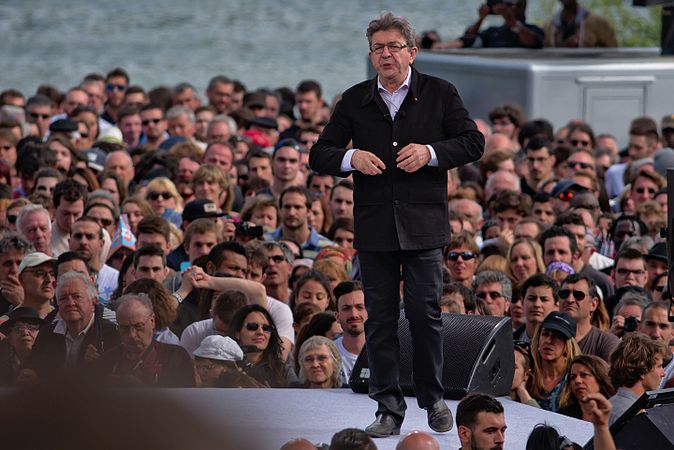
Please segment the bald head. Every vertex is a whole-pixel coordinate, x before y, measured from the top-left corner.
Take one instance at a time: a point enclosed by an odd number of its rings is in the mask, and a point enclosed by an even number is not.
[[[419,431],[414,431],[409,433],[400,440],[396,447],[396,450],[441,450],[438,442],[434,437],[427,433]]]
[[[316,450],[316,446],[308,440],[303,438],[297,438],[289,441],[284,444],[279,450]]]
[[[504,134],[498,133],[493,133],[486,139],[485,149],[485,153],[495,150],[504,150],[514,153],[513,144],[510,138]]]
[[[135,174],[132,160],[129,154],[125,150],[113,151],[106,156],[105,169],[107,171],[113,172],[120,176],[127,186],[129,185]]]

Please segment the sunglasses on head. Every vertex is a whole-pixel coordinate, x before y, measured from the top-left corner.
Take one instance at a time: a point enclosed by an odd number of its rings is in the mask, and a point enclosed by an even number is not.
[[[582,301],[586,296],[586,294],[582,291],[579,290],[561,289],[558,294],[560,299],[565,299],[569,298],[569,297],[572,293],[574,298],[577,301]]]
[[[261,327],[262,327],[262,331],[266,333],[270,333],[271,331],[271,326],[267,324],[262,324],[251,322],[245,324],[246,329],[249,331],[256,331]]]
[[[151,200],[155,201],[158,200],[160,196],[161,197],[165,200],[172,198],[172,195],[168,192],[151,192],[146,196]]]
[[[467,261],[472,259],[476,257],[477,255],[472,252],[468,251],[464,252],[449,252],[447,255],[447,259],[454,262],[457,261],[460,256],[462,260]]]
[[[110,83],[106,84],[106,90],[110,92],[115,91],[113,90],[121,91],[119,92],[126,90],[127,86],[123,84],[117,84]]]

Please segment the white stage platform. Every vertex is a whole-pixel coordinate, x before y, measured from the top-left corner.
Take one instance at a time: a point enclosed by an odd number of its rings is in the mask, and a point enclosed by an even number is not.
[[[279,449],[283,443],[293,438],[304,437],[315,443],[329,443],[333,434],[337,431],[348,427],[363,428],[374,420],[375,403],[364,394],[356,394],[348,389],[320,390],[290,389],[177,389],[163,391],[203,420],[215,427],[225,424],[247,436],[254,436],[263,442],[265,450]],[[591,424],[517,403],[505,398],[499,398],[504,405],[507,427],[505,449],[524,450],[528,435],[536,424],[544,422],[554,426],[573,441],[583,445],[592,437],[593,429]],[[400,435],[416,430],[433,433],[438,440],[442,449],[458,449],[460,445],[455,427],[448,433],[434,433],[427,427],[426,412],[417,407],[415,398],[407,398],[408,410]],[[374,440],[379,450],[395,449],[399,437]],[[459,401],[446,400],[454,414]]]

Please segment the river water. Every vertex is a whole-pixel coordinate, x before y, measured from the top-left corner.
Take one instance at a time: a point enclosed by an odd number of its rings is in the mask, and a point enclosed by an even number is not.
[[[301,79],[312,78],[321,82],[327,99],[366,77],[367,47],[364,31],[369,20],[387,9],[409,17],[418,31],[436,29],[444,39],[456,38],[476,18],[480,0],[357,1],[259,0],[138,0],[134,1],[72,0],[1,0],[0,5],[0,89],[16,88],[30,96],[41,83],[49,83],[64,91],[76,84],[89,72],[106,72],[116,66],[124,67],[130,74],[132,84],[139,84],[147,89],[163,84],[169,86],[188,80],[202,92],[211,76],[220,74],[239,79],[250,89],[261,87],[295,86]],[[538,16],[534,2],[530,2],[530,15]],[[500,23],[500,18],[492,18],[493,23]]]

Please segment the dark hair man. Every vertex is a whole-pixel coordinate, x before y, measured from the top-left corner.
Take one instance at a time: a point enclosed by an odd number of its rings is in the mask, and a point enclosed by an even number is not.
[[[478,393],[472,393],[462,399],[457,407],[456,418],[458,429],[458,434],[461,444],[461,450],[502,450],[504,445],[506,424],[503,406],[499,401],[489,395]]]
[[[370,49],[369,58],[378,76],[346,91],[318,141],[311,149],[310,164],[313,171],[343,177],[353,171],[355,190],[355,246],[359,251],[364,292],[368,300],[368,319],[366,330],[370,371],[370,395],[378,404],[376,419],[366,430],[371,436],[385,437],[399,433],[404,416],[405,404],[398,378],[399,355],[396,337],[399,314],[398,302],[402,267],[407,316],[412,322],[415,361],[414,373],[418,406],[427,409],[429,425],[436,432],[446,432],[452,428],[451,413],[442,398],[444,390],[440,381],[442,364],[441,316],[437,298],[442,286],[442,247],[448,243],[447,170],[479,159],[484,150],[484,138],[468,115],[454,87],[445,81],[419,73],[410,66],[416,57],[415,32],[407,19],[387,12],[369,23],[367,34]],[[403,101],[408,91],[416,99],[413,108]],[[353,149],[344,148],[353,141]]]
[[[57,257],[61,254],[69,250],[69,241],[72,224],[83,215],[85,205],[87,197],[87,192],[85,187],[71,178],[60,182],[55,186],[53,194],[54,214],[54,222],[52,228],[51,246],[53,255]]]
[[[368,314],[364,302],[364,295],[361,283],[356,281],[342,281],[333,290],[337,305],[337,319],[341,326],[343,331],[343,335],[334,341],[342,357],[342,381],[347,385],[357,358],[365,344],[365,334],[364,325],[368,318]]]
[[[0,315],[5,315],[9,310],[10,306],[18,306],[23,302],[24,294],[24,289],[19,279],[19,268],[26,255],[34,251],[32,244],[23,237],[17,233],[6,233],[0,240]]]
[[[550,142],[538,137],[534,137],[528,141],[525,150],[528,173],[522,180],[522,192],[532,197],[540,191],[539,187],[542,182],[549,179],[554,175],[553,171],[556,161],[554,154],[552,152],[552,146]]]
[[[526,280],[521,287],[521,291],[523,295],[523,310],[525,318],[525,324],[521,326],[514,333],[515,341],[530,342],[533,337],[538,326],[550,312],[559,310],[558,303],[558,285],[551,277],[545,274],[535,274]]]

